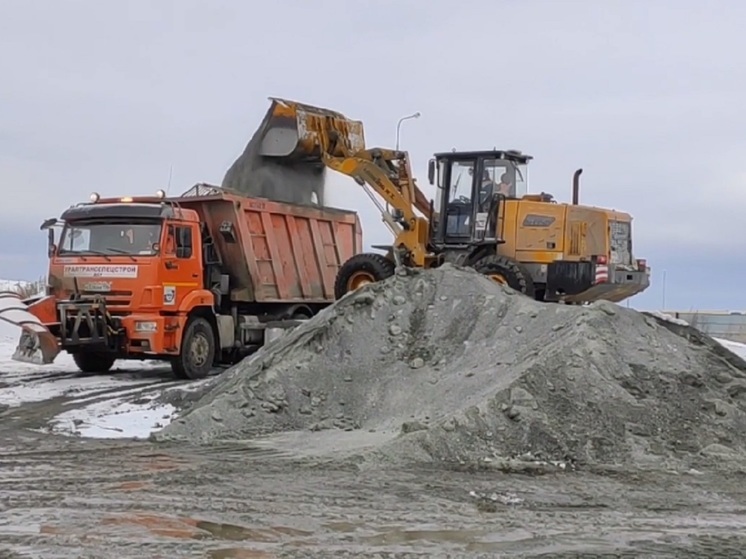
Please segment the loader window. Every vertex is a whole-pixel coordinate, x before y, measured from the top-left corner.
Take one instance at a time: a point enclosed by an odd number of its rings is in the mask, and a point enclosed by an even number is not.
[[[526,194],[528,190],[527,179],[527,165],[504,159],[493,159],[484,161],[483,177],[485,182],[489,182],[494,188],[494,193],[500,193],[508,197],[519,198]]]
[[[449,189],[450,201],[467,198],[470,199],[472,194],[472,190],[474,166],[474,162],[470,161],[460,162],[454,161],[451,168],[451,172],[449,184]]]
[[[472,194],[474,178],[474,161],[454,161],[451,166],[450,178],[447,189],[448,201],[446,208],[446,224],[445,237],[471,237],[470,231],[472,212]]]

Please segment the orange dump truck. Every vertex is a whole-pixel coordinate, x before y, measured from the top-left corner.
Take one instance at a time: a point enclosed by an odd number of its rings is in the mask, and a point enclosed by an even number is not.
[[[92,202],[69,207],[58,220],[48,220],[42,227],[50,231],[48,288],[46,297],[27,301],[27,311],[48,329],[48,333],[25,328],[13,359],[36,362],[51,363],[61,349],[70,353],[81,371],[106,372],[117,359],[168,359],[177,377],[193,379],[206,377],[213,365],[236,362],[263,345],[268,328],[291,326],[316,314],[334,301],[334,279],[341,264],[362,250],[362,231],[356,212],[254,199],[201,183],[179,197],[167,198],[161,190],[156,197],[104,199],[92,194]],[[58,242],[54,229],[61,227]]]

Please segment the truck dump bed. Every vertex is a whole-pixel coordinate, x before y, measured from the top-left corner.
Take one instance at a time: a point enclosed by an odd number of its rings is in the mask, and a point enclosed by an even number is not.
[[[169,199],[183,207],[195,210],[208,227],[224,270],[230,275],[230,294],[232,300],[258,303],[291,302],[325,303],[334,301],[334,282],[339,267],[350,257],[362,251],[362,229],[356,212],[336,209],[292,204],[250,197],[211,185],[198,184],[178,198]]]

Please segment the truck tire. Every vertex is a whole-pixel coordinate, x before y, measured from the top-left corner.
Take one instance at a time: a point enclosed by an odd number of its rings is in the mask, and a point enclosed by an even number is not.
[[[347,260],[340,268],[337,274],[334,287],[335,299],[340,299],[347,293],[353,291],[366,284],[384,280],[394,275],[395,271],[395,264],[390,260],[382,255],[374,253],[362,253],[354,256]]]
[[[182,340],[180,354],[171,361],[172,371],[177,378],[195,380],[204,378],[208,376],[212,368],[216,350],[214,333],[209,322],[203,318],[195,317],[188,322]]]
[[[94,352],[82,352],[78,353],[74,353],[72,357],[75,363],[81,372],[88,373],[107,373],[111,368],[115,361],[115,357],[106,353]]]
[[[524,267],[514,260],[498,255],[494,254],[482,258],[473,264],[473,268],[478,272],[484,274],[494,281],[503,285],[507,285],[513,289],[532,298],[535,298],[535,286],[531,277]]]

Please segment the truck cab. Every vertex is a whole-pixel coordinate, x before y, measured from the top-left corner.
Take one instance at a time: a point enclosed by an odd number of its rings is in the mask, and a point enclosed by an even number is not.
[[[157,359],[169,361],[177,378],[204,378],[215,364],[233,364],[266,343],[286,328],[293,327],[334,302],[334,279],[341,264],[362,249],[362,233],[356,212],[308,206],[249,197],[201,182],[183,194],[169,199],[162,190],[154,197],[103,198],[94,193],[89,203],[76,204],[42,225],[49,235],[49,266],[46,297],[27,301],[27,313],[16,324],[25,329],[13,359],[36,362],[39,349],[44,363],[50,363],[63,350],[71,354],[81,371],[106,372],[117,359]]]
[[[43,321],[59,341],[59,349],[68,351],[82,370],[108,370],[117,358],[152,358],[179,355],[185,315],[200,307],[210,312],[214,304],[214,296],[204,285],[200,221],[196,212],[165,200],[165,192],[155,197],[103,199],[94,193],[89,204],[77,204],[63,212],[59,219],[44,224],[50,231],[48,287],[47,297],[32,306],[32,311],[42,314]],[[59,239],[56,243],[52,230],[59,228]]]

